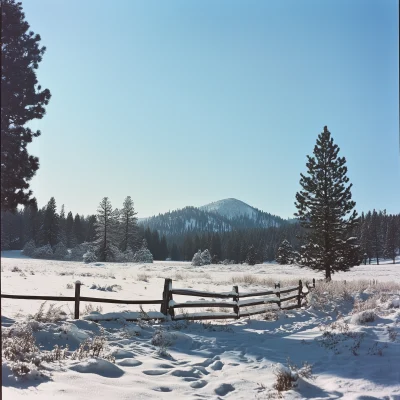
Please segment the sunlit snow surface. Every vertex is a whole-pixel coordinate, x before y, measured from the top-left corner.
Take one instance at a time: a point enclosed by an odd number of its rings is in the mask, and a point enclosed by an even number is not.
[[[309,307],[280,314],[278,321],[264,321],[262,316],[204,324],[200,322],[188,324],[169,322],[145,324],[124,321],[121,316],[139,312],[139,307],[113,304],[102,304],[101,315],[111,313],[120,319],[100,323],[105,329],[108,345],[116,360],[115,364],[103,359],[70,360],[45,365],[47,378],[33,378],[15,381],[5,363],[2,370],[4,399],[45,399],[50,398],[81,399],[264,399],[275,396],[272,386],[276,379],[274,373],[279,364],[286,365],[287,358],[300,366],[304,360],[312,364],[315,379],[299,379],[298,386],[282,395],[288,399],[400,399],[400,297],[398,293],[389,293],[391,306],[384,315],[378,315],[374,322],[361,324],[359,315],[345,316],[350,311],[345,307],[323,312]],[[173,287],[229,293],[236,284],[242,292],[259,291],[265,288],[264,284],[281,280],[282,286],[289,286],[299,279],[321,279],[322,275],[298,267],[273,264],[247,265],[215,265],[196,267],[184,262],[157,262],[150,264],[81,263],[29,259],[16,252],[2,252],[1,265],[1,293],[20,294],[74,296],[73,282],[82,281],[81,296],[121,299],[161,299],[165,278],[173,278]],[[90,320],[69,320],[55,324],[45,324],[35,334],[37,344],[48,350],[56,344],[69,346],[72,351],[86,338],[99,333],[99,325]],[[345,340],[337,344],[336,351],[320,345],[323,332],[318,328],[336,319],[338,311],[343,313],[352,331],[364,333],[364,338],[355,356],[351,349],[355,341]],[[381,265],[359,266],[346,273],[334,274],[334,280],[374,280],[400,283],[400,259],[396,265],[386,262]],[[25,321],[27,315],[37,312],[41,301],[3,299],[1,307],[2,329],[12,325],[14,321]],[[169,355],[159,355],[158,348],[150,342],[162,325],[168,345],[166,350]],[[389,341],[388,328],[399,333],[394,341]],[[174,296],[174,301],[203,300],[182,296]],[[89,288],[113,286],[115,291],[104,291]],[[160,311],[159,305],[142,307],[147,311]],[[73,303],[65,303],[64,307],[68,315],[73,309]],[[204,309],[185,309],[191,312],[205,312]],[[382,349],[380,356],[375,348]]]

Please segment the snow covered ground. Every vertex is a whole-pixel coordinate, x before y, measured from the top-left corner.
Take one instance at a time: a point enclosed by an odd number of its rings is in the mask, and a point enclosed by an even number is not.
[[[27,377],[15,379],[10,370],[10,362],[2,359],[3,399],[35,398],[42,399],[58,397],[66,399],[202,399],[271,399],[280,397],[273,387],[281,370],[297,378],[293,389],[281,393],[284,399],[400,399],[400,258],[396,264],[365,265],[354,267],[351,272],[334,274],[334,281],[348,281],[328,285],[317,281],[317,289],[310,293],[302,309],[256,316],[239,320],[186,322],[128,322],[122,318],[98,324],[89,320],[90,314],[77,321],[70,319],[74,303],[56,303],[66,311],[65,320],[52,323],[30,323],[37,345],[44,351],[69,344],[69,352],[65,360],[43,363],[42,375],[36,375],[34,370]],[[218,292],[231,290],[233,285],[239,285],[239,291],[261,290],[280,280],[282,287],[295,283],[300,279],[321,279],[322,275],[298,267],[273,264],[247,265],[213,265],[194,267],[185,262],[157,262],[150,264],[79,263],[25,258],[17,251],[1,252],[1,292],[8,294],[52,295],[73,296],[75,280],[83,282],[81,296],[123,299],[161,299],[165,277],[173,278],[173,288],[188,288]],[[2,335],[14,328],[14,333],[26,326],[27,316],[38,311],[42,301],[1,299]],[[97,357],[71,360],[71,355],[84,340],[96,336],[105,338],[105,353],[114,357],[116,361]],[[95,303],[93,307],[101,305],[100,313],[138,311],[140,307],[124,305]],[[312,376],[300,376],[307,368],[300,369],[304,361],[312,365]],[[144,311],[159,311],[159,306],[143,305]],[[80,305],[82,314],[89,313],[88,305],[84,303]],[[196,299],[183,296],[173,296],[180,301]]]

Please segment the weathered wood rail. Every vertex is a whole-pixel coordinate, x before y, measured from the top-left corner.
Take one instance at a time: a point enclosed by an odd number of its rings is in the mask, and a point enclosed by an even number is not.
[[[10,299],[40,300],[49,301],[59,301],[74,302],[74,318],[79,320],[80,314],[80,302],[87,302],[136,305],[152,304],[150,305],[161,305],[161,313],[165,316],[170,316],[174,320],[180,320],[184,319],[195,320],[228,319],[232,319],[264,313],[271,309],[264,306],[276,304],[279,309],[288,310],[301,307],[301,300],[308,291],[315,287],[315,279],[313,279],[312,284],[306,283],[303,285],[301,279],[297,286],[281,288],[280,283],[276,283],[274,289],[269,289],[265,291],[259,291],[239,293],[239,287],[234,285],[230,292],[211,292],[199,290],[172,288],[172,279],[165,279],[163,295],[161,300],[126,300],[110,299],[90,297],[80,295],[81,283],[80,281],[75,282],[75,296],[51,296],[19,295],[1,294],[1,298]],[[232,309],[232,312],[221,311],[217,312],[208,312],[186,313],[179,315],[175,315],[175,309],[185,309],[187,308],[209,308]],[[177,302],[173,299],[173,295],[178,295],[191,296],[203,298],[211,298],[214,300],[200,300]],[[282,302],[297,300],[295,304],[282,307]],[[248,307],[262,306],[264,307],[249,310]],[[287,295],[282,297],[282,294],[286,294],[296,292],[296,294]],[[213,299],[227,299],[217,301]],[[154,317],[154,319],[159,319],[159,317]]]
[[[172,279],[166,279],[164,284],[163,301],[161,308],[161,313],[170,315],[173,320],[180,320],[184,319],[195,320],[220,319],[232,319],[264,313],[270,309],[270,305],[276,304],[279,309],[288,310],[301,307],[301,300],[310,289],[315,288],[315,279],[312,280],[312,285],[306,282],[304,286],[301,280],[296,286],[281,288],[280,283],[276,283],[274,289],[270,289],[263,291],[259,291],[240,293],[238,286],[234,286],[230,292],[211,292],[189,289],[172,288]],[[185,309],[188,308],[213,308],[232,309],[232,312],[208,312],[186,313],[175,315],[175,309]],[[183,302],[175,301],[173,295],[193,296],[203,298],[213,298],[212,301],[204,300],[187,301]],[[282,307],[282,303],[297,300],[296,304],[290,304]],[[265,307],[259,308],[247,309],[250,307],[260,306],[261,305]],[[214,300],[215,299],[230,299],[226,300]]]

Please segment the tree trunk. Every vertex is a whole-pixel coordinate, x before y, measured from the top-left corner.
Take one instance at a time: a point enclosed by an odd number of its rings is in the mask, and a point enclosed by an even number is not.
[[[331,273],[330,266],[326,266],[325,269],[325,280],[328,282],[332,281],[331,280]]]

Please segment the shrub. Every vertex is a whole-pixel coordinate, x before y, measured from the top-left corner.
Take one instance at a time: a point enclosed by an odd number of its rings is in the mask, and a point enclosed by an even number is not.
[[[32,240],[30,240],[30,241],[26,243],[22,251],[22,252],[25,256],[32,257],[36,249],[35,242]]]
[[[104,330],[105,329],[101,328],[100,335],[95,336],[91,339],[89,338],[82,342],[77,350],[72,353],[71,357],[74,361],[76,359],[80,360],[88,358],[98,357],[110,361],[114,363],[116,358],[108,351],[106,344],[106,339],[104,334]]]
[[[93,243],[85,242],[78,245],[71,249],[71,251],[68,257],[67,258],[73,261],[82,261],[83,257],[84,254],[89,251],[94,251]]]
[[[54,256],[53,251],[49,243],[47,245],[38,248],[33,252],[33,256],[34,258],[45,259],[52,259]]]
[[[287,366],[280,364],[276,365],[274,369],[274,373],[277,379],[273,387],[279,392],[286,391],[291,389],[296,386],[298,381],[299,377],[307,379],[314,379],[314,376],[312,374],[312,365],[304,361],[301,368],[294,364],[288,358],[287,362]]]
[[[205,249],[201,254],[202,265],[207,265],[211,264],[212,260],[211,254],[210,253],[208,249]]]
[[[60,242],[56,244],[53,249],[55,259],[62,260],[69,255],[67,248],[63,242]]]
[[[90,263],[98,261],[94,251],[90,250],[87,251],[87,252],[83,254],[83,259],[84,263]]]
[[[61,308],[64,306],[57,306],[53,303],[49,304],[49,307],[47,311],[45,311],[45,306],[47,302],[45,300],[40,306],[38,311],[34,315],[30,315],[28,318],[31,320],[39,322],[49,322],[53,323],[59,321],[65,320],[67,317],[67,313]]]
[[[122,287],[121,286],[116,284],[112,285],[105,285],[103,286],[95,284],[91,284],[93,285],[89,288],[92,289],[94,289],[102,291],[106,291],[115,292],[122,289]]]
[[[150,276],[145,273],[140,273],[137,275],[137,279],[140,281],[148,282],[149,277]]]
[[[141,249],[137,251],[134,255],[133,260],[133,262],[140,263],[153,263],[153,256],[151,252],[146,248],[141,248]]]
[[[22,271],[18,266],[14,266],[11,270],[11,272],[22,272]]]
[[[194,254],[191,265],[194,266],[199,266],[203,265],[202,262],[201,253],[200,249],[198,252]]]

